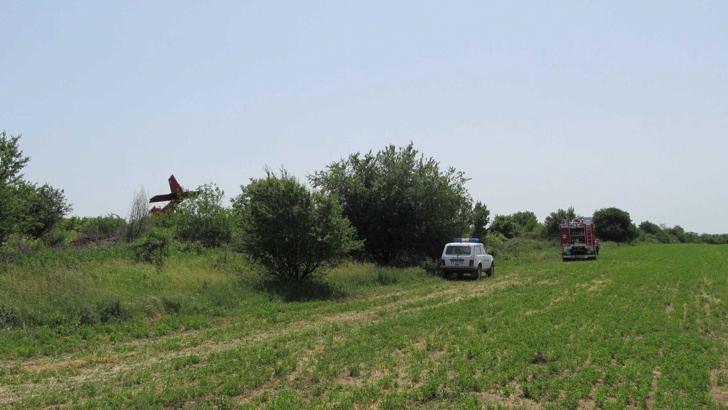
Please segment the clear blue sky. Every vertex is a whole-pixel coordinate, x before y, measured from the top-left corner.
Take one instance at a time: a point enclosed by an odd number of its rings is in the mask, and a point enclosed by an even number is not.
[[[411,141],[422,154],[466,173],[471,197],[486,204],[493,215],[533,210],[541,221],[552,211],[572,206],[583,216],[613,205],[630,213],[635,224],[646,220],[701,233],[728,233],[728,1],[505,2],[471,1],[309,1],[0,1],[0,129],[20,137],[21,149],[32,158],[24,172],[26,179],[63,189],[77,216],[128,215],[134,193],[144,187],[149,195],[168,192],[167,179],[171,173],[188,189],[213,181],[233,198],[250,179],[263,177],[265,167],[285,168],[300,179],[355,152],[379,151],[390,144],[403,147]]]

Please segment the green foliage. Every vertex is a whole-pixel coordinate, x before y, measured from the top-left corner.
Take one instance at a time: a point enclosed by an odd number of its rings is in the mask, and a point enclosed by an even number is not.
[[[174,211],[170,216],[170,223],[178,239],[187,242],[197,242],[206,247],[218,247],[231,242],[234,225],[232,209],[223,207],[222,203],[224,196],[224,192],[214,184],[207,184],[198,188],[199,195],[193,198],[184,201],[177,205]]]
[[[679,243],[684,243],[688,242],[689,235],[687,234],[683,228],[678,225],[675,226],[671,228],[666,229],[668,233],[672,236],[676,238]]]
[[[348,220],[341,215],[341,207],[333,196],[320,192],[311,192],[293,176],[282,170],[280,178],[267,169],[265,179],[252,179],[249,185],[243,186],[241,195],[234,199],[234,208],[238,212],[242,251],[254,261],[259,262],[264,266],[268,274],[284,282],[299,282],[319,276],[326,270],[342,262],[351,252],[361,246],[361,242],[354,239],[355,231]]]
[[[542,226],[538,221],[537,217],[534,212],[528,211],[520,211],[522,212],[517,212],[511,215],[511,218],[515,224],[518,236],[520,236],[531,233],[540,233]]]
[[[551,239],[555,239],[559,237],[559,225],[566,219],[570,220],[576,218],[576,214],[573,206],[566,209],[568,210],[559,209],[555,212],[551,212],[545,219],[543,226],[542,234],[546,238]]]
[[[497,215],[490,226],[489,231],[494,233],[498,233],[507,239],[510,239],[515,237],[517,233],[517,226],[512,217],[507,215]]]
[[[710,244],[728,244],[728,234],[710,234],[704,233],[699,236],[700,242]]]
[[[629,213],[613,207],[595,211],[593,219],[598,237],[605,241],[624,242],[629,242],[635,239],[639,234],[636,227],[632,222]]]
[[[63,230],[70,233],[73,239],[84,238],[89,238],[95,241],[110,238],[121,238],[126,231],[126,221],[118,215],[110,214],[106,216],[90,217],[72,217],[64,219],[61,225]]]
[[[495,217],[493,222],[489,228],[491,231],[495,231],[499,233],[507,239],[510,239],[526,235],[536,235],[540,233],[542,229],[542,225],[538,221],[537,217],[533,212],[527,211],[519,212],[510,215],[499,215]]]
[[[365,155],[353,154],[349,158],[329,165],[326,171],[320,171],[308,177],[312,185],[336,196],[343,207],[343,213],[357,230],[359,238],[364,240],[365,257],[381,265],[404,266],[416,266],[425,258],[439,257],[443,243],[470,230],[472,201],[464,185],[467,180],[463,173],[451,168],[442,172],[434,158],[425,159],[410,143],[407,147],[397,149],[392,144],[374,155],[370,152]]]
[[[63,194],[63,190],[58,190],[47,184],[40,186],[23,180],[20,172],[31,158],[23,155],[18,145],[19,136],[9,138],[4,131],[0,135],[0,245],[13,233],[30,236],[37,239],[51,233],[56,226],[71,209]],[[56,233],[49,239],[50,243],[62,242],[62,234]]]
[[[18,142],[20,135],[14,137],[12,136],[8,137],[4,130],[0,134],[0,185],[14,185],[18,183],[22,180],[22,175],[20,172],[31,158],[24,156],[19,147]]]
[[[661,243],[665,244],[674,243],[697,243],[720,244],[724,244],[728,243],[728,235],[724,234],[704,234],[700,235],[694,232],[687,232],[679,225],[672,227],[665,226],[664,224],[658,225],[649,221],[643,221],[638,227],[638,237],[636,241],[642,243]]]
[[[169,256],[170,250],[171,236],[167,230],[159,228],[149,231],[146,235],[135,241],[132,246],[133,253],[136,261],[140,262],[144,262],[152,264],[159,270],[163,268],[165,259]]]
[[[66,201],[63,190],[58,190],[47,184],[40,186],[24,182],[20,184],[18,191],[22,211],[19,215],[18,226],[17,230],[22,234],[26,234],[34,238],[41,238],[52,231],[63,219],[66,214],[70,212],[72,208]]]
[[[18,191],[22,182],[22,174],[19,173],[31,158],[24,156],[19,148],[18,141],[21,136],[12,136],[8,137],[5,131],[0,133],[0,245],[4,242],[10,234],[14,232],[19,215],[22,209],[22,205]]]
[[[485,244],[487,247],[487,251],[495,257],[500,255],[504,248],[504,245],[508,240],[503,234],[498,231],[490,229],[485,240]]]
[[[471,217],[472,221],[473,231],[470,236],[472,237],[485,239],[488,233],[487,226],[490,222],[490,212],[486,205],[482,204],[480,201],[476,201],[472,211]]]
[[[643,221],[639,226],[640,230],[647,234],[656,235],[663,231],[661,227],[660,226],[649,221]]]
[[[670,231],[649,221],[644,221],[638,226],[639,241],[650,243],[674,243],[679,242],[678,238],[670,233]]]

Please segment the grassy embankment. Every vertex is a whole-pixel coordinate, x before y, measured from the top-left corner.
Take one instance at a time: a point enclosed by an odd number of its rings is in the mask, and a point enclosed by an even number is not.
[[[4,330],[0,331],[0,407],[26,408],[55,406],[77,408],[123,407],[148,408],[298,408],[302,407],[447,408],[709,408],[728,409],[728,246],[692,245],[608,246],[596,262],[561,263],[558,251],[523,253],[517,258],[500,258],[495,276],[479,281],[438,279],[417,269],[393,270],[355,264],[332,271],[325,284],[308,288],[308,297],[262,282],[235,254],[218,252],[202,255],[178,254],[159,273],[148,265],[130,263],[119,251],[108,250],[94,256],[71,252],[40,257],[11,268],[0,276],[0,306]]]

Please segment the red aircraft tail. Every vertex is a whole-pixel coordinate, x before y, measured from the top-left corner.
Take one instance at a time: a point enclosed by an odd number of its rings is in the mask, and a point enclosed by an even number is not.
[[[152,203],[166,201],[171,201],[179,199],[184,193],[184,191],[173,175],[169,179],[170,193],[168,194],[157,195],[152,197],[149,202]]]
[[[199,191],[184,191],[180,184],[177,181],[173,174],[168,180],[170,188],[170,193],[168,194],[157,195],[152,197],[149,202],[151,203],[167,201],[171,202],[163,208],[155,207],[150,211],[156,214],[160,214],[174,208],[174,206],[185,198],[191,198],[199,195]]]
[[[179,184],[174,176],[175,175],[171,175],[169,179],[169,184],[171,193],[180,194],[184,192],[182,188]]]

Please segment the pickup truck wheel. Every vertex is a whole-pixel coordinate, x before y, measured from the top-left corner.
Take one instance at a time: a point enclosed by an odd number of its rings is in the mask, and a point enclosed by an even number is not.
[[[475,280],[479,280],[481,278],[482,274],[482,265],[479,264],[477,268],[473,273],[474,277]]]
[[[493,276],[495,272],[495,266],[493,262],[490,267],[486,272],[487,276]]]

